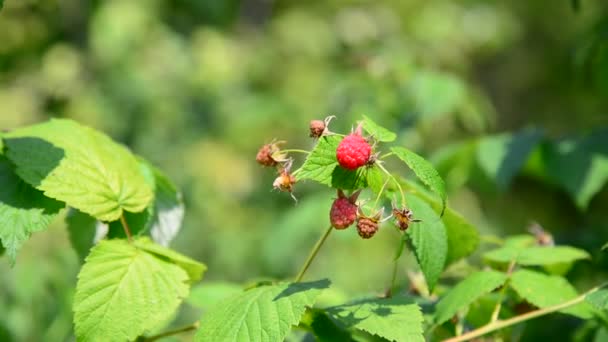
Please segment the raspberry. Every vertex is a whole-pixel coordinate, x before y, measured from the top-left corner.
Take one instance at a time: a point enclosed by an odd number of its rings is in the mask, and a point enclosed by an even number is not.
[[[325,121],[319,120],[312,120],[310,123],[310,137],[314,138],[318,138],[322,136],[326,128],[326,126]]]
[[[286,154],[281,152],[279,145],[285,143],[284,141],[274,141],[270,143],[263,145],[259,150],[256,156],[256,161],[260,164],[264,166],[272,167],[276,166],[281,162],[287,161]]]
[[[340,143],[336,151],[336,156],[339,163],[343,168],[350,170],[355,170],[367,164],[370,159],[371,153],[371,147],[367,141],[361,135],[360,126],[355,132],[345,137]]]
[[[374,236],[374,234],[378,231],[379,227],[378,220],[377,218],[373,218],[362,216],[357,221],[357,229],[359,236],[364,239],[368,239]]]
[[[335,228],[340,230],[345,229],[353,224],[357,218],[358,206],[356,205],[356,201],[360,192],[361,191],[356,192],[352,195],[350,197],[346,197],[342,190],[338,190],[338,198],[334,200],[330,212],[330,219],[331,225]]]

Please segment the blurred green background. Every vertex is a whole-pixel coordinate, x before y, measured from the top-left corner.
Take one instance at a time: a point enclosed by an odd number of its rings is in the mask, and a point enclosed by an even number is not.
[[[398,143],[433,159],[450,188],[450,205],[465,215],[485,235],[525,234],[530,221],[537,221],[554,236],[557,243],[585,247],[595,258],[578,266],[567,275],[582,290],[606,278],[608,262],[599,249],[608,238],[608,56],[608,5],[604,1],[370,0],[212,0],[64,1],[6,0],[0,15],[0,129],[6,130],[56,117],[71,118],[105,132],[162,168],[183,190],[187,209],[184,227],[172,247],[209,265],[205,280],[240,282],[292,276],[327,223],[327,213],[334,193],[309,182],[296,187],[297,205],[284,193],[271,192],[274,173],[255,164],[256,149],[275,138],[288,140],[292,148],[311,148],[307,130],[309,120],[336,114],[331,130],[347,132],[363,114],[400,133]],[[13,269],[3,257],[0,262],[0,341],[72,341],[71,300],[80,263],[68,240],[63,220],[57,220],[48,232],[36,233],[21,251]],[[362,241],[352,229],[333,235],[310,271],[310,278],[328,277],[349,296],[380,293],[389,281],[397,235],[388,228],[370,241]],[[521,340],[585,338],[576,319],[555,316],[527,326]],[[201,312],[186,305],[174,323],[194,321]],[[406,286],[405,270],[416,265],[405,259],[398,281]]]

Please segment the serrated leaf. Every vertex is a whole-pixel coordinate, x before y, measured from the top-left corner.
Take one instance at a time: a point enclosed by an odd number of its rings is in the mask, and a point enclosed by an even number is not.
[[[45,197],[42,192],[35,189],[21,180],[15,173],[12,165],[4,156],[0,154],[0,239],[6,251],[11,264],[14,265],[17,253],[20,248],[31,235],[34,232],[41,231],[47,228],[50,223],[64,206],[64,204],[55,200]]]
[[[366,168],[360,168],[354,171],[345,169],[339,166],[336,156],[336,150],[342,138],[334,135],[320,138],[317,144],[306,159],[300,170],[296,176],[298,180],[310,179],[331,187],[346,190],[354,190],[366,187],[367,185]]]
[[[362,122],[362,126],[365,131],[372,136],[372,138],[378,141],[383,142],[390,142],[394,141],[397,137],[395,133],[379,125],[367,116],[362,116],[365,118]]]
[[[413,223],[406,233],[413,247],[414,253],[427,282],[430,291],[432,292],[444,268],[448,251],[447,236],[444,224],[441,219],[429,205],[421,199],[413,195],[408,195],[407,200],[409,207],[421,222]]]
[[[125,213],[125,218],[130,228],[132,234],[141,236],[148,235],[157,243],[163,246],[168,246],[171,241],[175,238],[181,227],[184,215],[184,207],[182,195],[164,173],[147,162],[142,160],[140,165],[147,182],[154,191],[154,199],[153,204],[140,213]],[[120,221],[111,222],[109,238],[126,238],[122,225]]]
[[[165,258],[169,261],[181,267],[189,276],[190,283],[194,283],[200,280],[207,268],[204,264],[183,255],[177,252],[162,246],[154,242],[147,237],[143,237],[134,241],[133,245],[160,258]]]
[[[380,193],[382,188],[383,188],[385,182],[384,175],[379,169],[379,168],[375,166],[370,168],[369,168],[367,172],[367,183],[371,190],[376,194]]]
[[[454,262],[470,255],[476,250],[479,243],[479,235],[475,227],[471,224],[462,216],[452,209],[447,207],[442,218],[446,230],[448,241],[448,253],[446,263],[448,265]],[[413,193],[418,197],[426,201],[435,211],[439,215],[442,210],[442,203],[429,193],[423,188],[417,184],[403,179],[401,182],[406,189]]]
[[[311,309],[306,311],[305,315],[302,320],[300,326],[304,325],[307,329],[311,331],[318,342],[351,342],[355,341],[349,332],[344,327],[338,326],[334,320],[332,320],[324,310],[315,309]]]
[[[521,169],[532,151],[538,144],[543,134],[537,130],[525,130],[514,134],[504,134],[486,137],[479,142],[477,154],[477,159],[482,170],[503,190],[507,188],[513,178]]]
[[[243,287],[237,284],[228,282],[212,282],[206,281],[199,285],[192,288],[190,295],[187,300],[188,303],[199,308],[207,309],[218,302],[239,293],[243,292]]]
[[[440,216],[442,217],[446,206],[447,196],[445,183],[439,174],[429,162],[417,154],[403,147],[394,147],[390,150],[409,167],[422,182],[441,198],[442,207]]]
[[[71,244],[81,260],[83,262],[93,246],[98,241],[106,235],[108,231],[108,225],[101,222],[89,215],[72,208],[71,207],[66,218],[67,227]]]
[[[540,308],[544,308],[563,303],[579,296],[576,290],[565,278],[558,276],[550,276],[537,272],[523,269],[513,272],[510,283],[511,287],[524,299],[535,306]],[[592,317],[592,313],[588,304],[582,302],[581,304],[562,310],[559,312],[570,314],[584,319],[588,319]]]
[[[586,297],[586,301],[592,305],[594,307],[600,310],[608,310],[608,290],[606,289],[601,289],[587,295]]]
[[[484,255],[484,260],[492,262],[503,263],[508,263],[513,260],[518,264],[528,266],[537,266],[550,265],[564,263],[570,263],[579,260],[591,258],[586,251],[567,246],[543,247],[537,246],[521,248],[509,246],[506,246],[489,252]]]
[[[483,271],[474,273],[459,283],[442,297],[436,306],[435,320],[437,324],[441,324],[449,320],[461,310],[467,307],[478,299],[484,295],[489,293],[504,284],[507,279],[506,274],[495,271]]]
[[[365,331],[371,334],[376,335],[391,341],[424,341],[423,330],[423,318],[420,307],[410,299],[403,297],[394,297],[384,299],[374,298],[360,301],[350,304],[329,308],[326,311],[336,320],[348,328],[352,328]]]
[[[16,172],[26,182],[44,192],[46,196],[65,202],[70,206],[104,221],[116,221],[124,211],[139,212],[145,209],[153,198],[152,189],[147,185],[136,158],[123,146],[116,143],[104,134],[70,120],[54,119],[45,123],[24,127],[3,135],[7,156],[16,166]]]
[[[223,341],[227,342],[240,341],[250,341],[279,342],[283,341],[291,327],[298,324],[307,307],[312,306],[322,290],[328,288],[330,283],[327,279],[318,281],[302,283],[284,283],[273,285],[257,287],[222,301],[209,310],[200,321],[200,329],[195,337],[195,341]]]
[[[181,302],[188,294],[188,275],[181,267],[147,252],[123,240],[103,240],[93,248],[79,274],[74,303],[74,313],[75,331],[78,341],[131,341],[148,331],[156,328],[170,318]]]

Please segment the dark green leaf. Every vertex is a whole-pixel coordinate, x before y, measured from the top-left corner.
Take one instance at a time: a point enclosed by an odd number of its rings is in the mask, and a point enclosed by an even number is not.
[[[490,292],[503,285],[507,278],[506,274],[494,271],[483,271],[472,274],[445,294],[437,304],[436,309],[435,320],[437,324],[441,324],[449,320],[461,310],[467,307],[482,296]]]
[[[372,299],[358,301],[354,303],[326,309],[329,315],[348,328],[353,328],[365,331],[371,334],[376,335],[391,341],[424,341],[423,332],[423,318],[420,307],[410,299],[402,297],[392,297],[394,298],[380,299],[376,298]]]
[[[14,264],[18,250],[33,232],[41,231],[47,228],[50,223],[64,206],[64,204],[55,200],[45,197],[43,193],[33,188],[21,180],[16,174],[11,164],[4,156],[0,154],[0,238],[9,258],[11,264]]]
[[[366,116],[364,116],[363,124],[363,128],[367,133],[371,135],[373,139],[382,142],[391,142],[395,140],[397,136],[395,133],[377,124],[373,120]]]
[[[441,219],[429,205],[421,199],[412,195],[407,196],[408,205],[413,212],[416,218],[422,221],[418,223],[413,223],[411,227],[406,232],[413,246],[414,253],[427,282],[430,291],[432,291],[444,268],[448,250],[447,237],[445,228]]]
[[[71,244],[81,260],[83,262],[93,246],[94,246],[96,240],[100,239],[107,234],[108,226],[89,215],[72,208],[70,208],[66,220],[69,235]]]
[[[442,208],[440,216],[442,216],[445,209],[447,198],[447,194],[445,184],[443,180],[430,162],[413,152],[403,147],[394,147],[390,149],[397,157],[407,164],[407,165],[416,175],[419,179],[441,198]]]
[[[317,341],[322,342],[350,342],[355,341],[347,330],[339,325],[329,317],[327,313],[323,310],[309,309],[306,313],[301,324],[304,324],[308,330],[312,331]]]

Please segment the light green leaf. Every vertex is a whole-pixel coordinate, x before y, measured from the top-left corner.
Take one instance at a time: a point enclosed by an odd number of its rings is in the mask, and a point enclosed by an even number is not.
[[[426,70],[422,70],[415,73],[409,83],[409,94],[416,110],[422,117],[422,119],[432,119],[453,112],[462,105],[466,97],[466,86],[461,78],[453,74],[449,73]]]
[[[479,243],[479,235],[475,227],[468,222],[465,218],[455,211],[448,207],[442,217],[442,220],[446,229],[448,241],[448,253],[446,263],[448,265],[454,262],[470,255],[476,250]],[[406,189],[413,193],[418,197],[428,202],[439,216],[442,210],[442,203],[429,193],[423,188],[417,184],[403,179],[401,182]]]
[[[434,288],[444,268],[448,250],[447,237],[445,227],[441,219],[428,204],[421,199],[410,194],[407,198],[408,205],[415,215],[423,221],[413,224],[406,232],[413,247],[414,253],[427,282],[430,292]]]
[[[591,258],[586,251],[567,246],[557,246],[553,247],[543,246],[536,246],[523,248],[519,248],[510,246],[506,246],[483,254],[486,261],[501,263],[508,263],[514,260],[518,264],[528,266],[535,266],[550,265],[564,263],[570,263],[579,260]]]
[[[104,134],[70,120],[54,119],[47,122],[19,129],[3,135],[7,156],[16,166],[16,173],[29,184],[42,191],[47,196],[67,203],[68,205],[103,221],[113,221],[119,219],[123,211],[139,212],[145,209],[153,198],[152,189],[147,185],[136,158],[123,146],[116,143]]]
[[[365,331],[371,334],[376,335],[391,341],[424,341],[423,330],[423,318],[420,307],[410,299],[402,297],[392,297],[394,298],[380,299],[376,298],[372,299],[363,300],[350,304],[330,308],[326,309],[329,315],[348,328],[352,328]]]
[[[296,176],[298,180],[310,179],[331,187],[347,190],[353,190],[363,188],[367,186],[365,168],[360,168],[354,171],[347,170],[339,166],[336,156],[336,150],[342,138],[334,135],[320,138],[317,144],[306,159],[299,172]]]
[[[604,311],[608,310],[608,289],[601,289],[594,292],[593,292],[586,296],[586,301],[596,308]]]
[[[228,282],[211,282],[207,281],[191,289],[191,293],[187,301],[187,302],[196,307],[206,309],[220,301],[239,293],[243,292],[243,287],[237,284]]]
[[[362,128],[376,140],[382,142],[391,142],[395,140],[397,136],[395,133],[379,125],[367,116],[363,116],[364,120],[362,121],[363,125]]]
[[[485,294],[489,293],[504,284],[507,278],[506,274],[494,271],[481,271],[471,275],[459,283],[442,297],[436,306],[435,320],[437,324],[441,324],[449,320],[461,310],[467,307]]]
[[[320,280],[320,281],[301,283],[284,283],[268,286],[261,286],[236,295],[220,302],[208,311],[201,320],[199,330],[194,341],[221,341],[225,342],[248,341],[280,342],[284,340],[291,327],[298,324],[307,307],[312,306],[322,290],[329,287],[329,280]]]
[[[89,215],[72,208],[71,207],[66,218],[67,227],[71,244],[81,260],[83,262],[96,242],[105,236],[108,230],[108,226]]]
[[[200,280],[207,268],[204,264],[198,262],[175,251],[159,245],[145,236],[134,241],[133,245],[143,250],[160,258],[166,259],[182,268],[188,275],[191,283],[194,283]]]
[[[130,341],[166,322],[188,294],[188,275],[182,268],[169,261],[146,252],[123,240],[103,240],[92,249],[79,275],[74,302],[74,312],[75,332],[78,341]]]
[[[538,144],[543,134],[537,130],[525,130],[514,134],[507,133],[499,135],[486,137],[479,142],[477,154],[477,159],[482,170],[502,189],[506,189],[515,175],[519,172],[527,160],[531,152]]]
[[[390,149],[397,157],[407,164],[407,165],[416,175],[419,179],[441,198],[442,207],[440,216],[443,216],[447,199],[447,195],[445,183],[433,166],[426,160],[412,151],[402,147],[394,147]]]
[[[11,264],[15,263],[17,252],[33,232],[41,231],[47,228],[50,223],[64,206],[64,204],[44,196],[42,192],[35,189],[21,180],[15,173],[11,164],[4,156],[0,154],[0,239],[5,248]]]
[[[555,305],[560,304],[575,298],[579,295],[576,290],[565,278],[558,276],[550,276],[538,272],[522,269],[513,273],[510,284],[513,289],[523,298],[530,303],[540,308],[544,308]],[[590,306],[586,303],[581,304],[562,310],[559,312],[570,314],[585,319],[591,318],[592,314]]]

